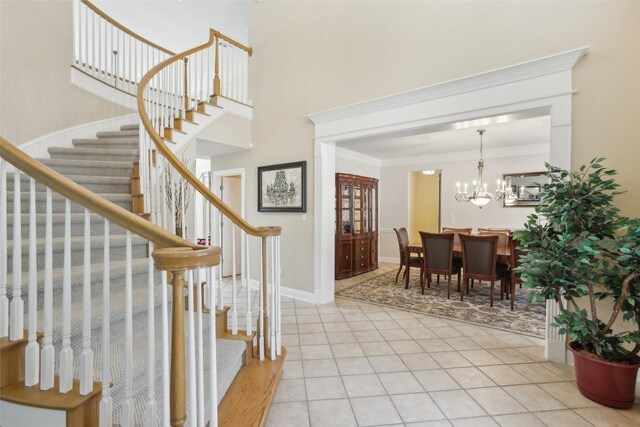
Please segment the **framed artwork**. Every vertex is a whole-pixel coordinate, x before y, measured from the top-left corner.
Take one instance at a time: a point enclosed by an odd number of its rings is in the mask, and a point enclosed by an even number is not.
[[[258,167],[258,212],[306,212],[306,161],[281,164]]]

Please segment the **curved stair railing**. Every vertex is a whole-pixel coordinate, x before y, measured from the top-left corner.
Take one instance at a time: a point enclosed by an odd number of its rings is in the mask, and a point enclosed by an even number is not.
[[[98,421],[90,416],[99,408],[100,426],[169,425],[169,401],[176,394],[185,394],[184,384],[176,380],[185,371],[185,316],[194,319],[194,292],[187,292],[189,305],[185,308],[185,287],[195,273],[219,264],[221,248],[198,246],[93,193],[40,163],[0,137],[0,272],[0,354],[6,364],[14,349],[24,350],[24,373],[17,365],[0,379],[0,398],[23,405],[66,410],[68,418],[75,409],[70,407],[74,402],[88,412],[66,425],[95,425]],[[133,330],[133,315],[141,309],[132,305],[134,292],[138,299],[146,297],[147,330],[142,333],[148,350],[143,374],[133,366],[134,352],[142,343],[134,343],[134,336],[142,332]],[[71,210],[78,211],[84,214],[82,274],[72,269]],[[54,275],[54,242],[61,240],[53,237],[52,209],[64,205],[64,244],[61,277]],[[112,363],[112,343],[119,338],[109,332],[113,315],[124,321],[124,345],[121,341],[124,363]],[[126,230],[125,258],[115,263],[110,251],[111,232],[118,226]],[[149,243],[149,255],[142,265],[132,265],[132,240],[141,238]],[[134,380],[148,378],[143,409],[136,410]],[[216,350],[215,346],[216,316],[209,316],[210,356],[215,367]],[[111,284],[124,282],[124,304],[112,300]],[[91,245],[91,231],[93,226],[102,226],[103,246]],[[92,253],[103,252],[101,272],[92,268]],[[92,346],[92,329],[102,326],[100,347]],[[162,366],[156,369],[156,340],[162,341]],[[132,283],[134,267],[138,276],[146,270],[147,283]],[[155,337],[156,310],[161,310],[161,336]],[[36,221],[37,215],[45,215],[44,239]],[[67,402],[51,394],[63,393],[73,397]],[[99,349],[101,364],[94,363],[94,348]],[[29,183],[29,192],[22,191],[23,175]],[[101,291],[91,279],[102,276]],[[155,389],[159,370],[163,390]],[[7,247],[9,224],[12,230],[11,248]],[[202,309],[198,309],[199,328],[202,332]],[[44,277],[38,277],[38,268],[44,263]],[[8,222],[10,202],[13,206],[12,221]],[[172,296],[167,295],[167,280],[172,286]],[[10,303],[8,298],[9,277],[12,284]],[[182,425],[179,419],[171,419],[171,425]],[[195,337],[187,335],[187,341],[193,345]],[[8,181],[13,180],[13,192],[9,191]],[[26,235],[28,250],[22,247]],[[118,389],[117,397],[111,393],[114,387]],[[210,375],[215,384],[215,368]],[[163,399],[156,402],[156,391]],[[43,186],[47,197],[41,198]],[[120,404],[114,405],[115,396]]]
[[[154,66],[142,79],[138,87],[137,100],[145,146],[148,151],[148,180],[153,184],[149,193],[151,216],[155,223],[175,231],[181,227],[175,224],[176,215],[185,218],[186,191],[171,192],[162,191],[179,180],[180,189],[184,185],[204,200],[201,228],[205,232],[204,241],[209,243],[213,234],[215,244],[222,244],[221,217],[231,220],[231,289],[228,297],[232,336],[245,335],[253,341],[253,319],[251,289],[257,286],[257,350],[260,360],[275,360],[282,354],[281,337],[281,308],[280,227],[254,227],[224,203],[211,189],[211,179],[208,183],[200,180],[178,158],[167,144],[166,129],[182,129],[183,123],[197,121],[199,116],[207,115],[217,108],[216,101],[220,93],[220,63],[221,51],[230,47],[250,55],[252,50],[212,29],[206,43],[169,58]],[[175,117],[178,111],[173,100],[162,96],[163,93],[171,93],[185,63],[196,69],[192,82],[179,87],[190,87],[185,97],[185,118]],[[172,419],[187,416],[191,418],[203,411],[201,386],[188,386],[190,402],[198,402],[197,407],[185,409],[183,396],[172,396],[171,407]],[[221,267],[217,266],[205,275],[203,290],[204,294],[215,295],[218,310],[224,310],[225,302]],[[236,233],[240,233],[243,271],[242,275],[243,287],[237,282]],[[239,314],[245,303],[239,300],[242,291],[246,299],[246,320]],[[197,241],[198,237],[194,233],[197,217],[194,210],[191,240]],[[217,408],[212,404],[209,419],[217,419]],[[190,378],[200,378],[202,373],[198,365],[198,373],[190,372]],[[253,261],[251,255],[256,248],[261,255]],[[239,325],[244,321],[245,331],[239,331]],[[177,193],[183,198],[176,203]]]

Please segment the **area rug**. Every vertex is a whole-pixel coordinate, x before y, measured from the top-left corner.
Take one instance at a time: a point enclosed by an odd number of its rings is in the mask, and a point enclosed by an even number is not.
[[[526,334],[544,338],[546,309],[544,301],[532,303],[528,289],[516,289],[515,307],[512,312],[509,300],[500,300],[500,287],[497,281],[494,292],[494,306],[490,308],[489,283],[476,283],[461,302],[457,290],[457,276],[452,277],[451,298],[447,300],[447,282],[441,276],[440,285],[435,285],[435,275],[431,287],[425,289],[425,295],[421,295],[418,271],[412,272],[408,289],[404,290],[404,281],[399,277],[397,285],[395,281],[396,271],[391,271],[334,292],[336,296],[358,301],[376,304],[464,322]]]

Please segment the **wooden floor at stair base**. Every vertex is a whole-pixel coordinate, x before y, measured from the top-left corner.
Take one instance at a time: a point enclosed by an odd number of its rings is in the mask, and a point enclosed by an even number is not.
[[[274,361],[267,359],[263,362],[257,361],[243,367],[235,379],[218,407],[218,426],[223,427],[259,427],[264,426],[279,383],[283,373],[283,366],[286,356],[286,349],[282,346],[282,354]]]
[[[56,376],[54,380],[54,387],[45,391],[40,390],[39,384],[32,387],[25,387],[23,382],[16,382],[5,387],[0,390],[0,399],[17,404],[50,409],[55,410],[63,410],[67,412],[67,427],[73,427],[96,426],[99,424],[99,404],[102,390],[100,382],[94,382],[93,391],[89,394],[84,396],[79,393],[79,380],[73,380],[73,389],[69,392],[63,394],[59,392],[59,378]]]

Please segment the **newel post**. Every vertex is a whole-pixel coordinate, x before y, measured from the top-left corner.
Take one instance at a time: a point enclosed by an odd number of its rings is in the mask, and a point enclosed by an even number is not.
[[[187,287],[185,280],[185,272],[197,268],[211,267],[220,264],[220,248],[213,247],[204,249],[181,248],[169,248],[157,249],[152,253],[156,269],[171,272],[171,280],[170,284],[173,288],[171,337],[170,388],[170,426],[183,427],[187,419],[186,404],[186,349],[184,328],[185,314],[184,292]]]

